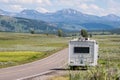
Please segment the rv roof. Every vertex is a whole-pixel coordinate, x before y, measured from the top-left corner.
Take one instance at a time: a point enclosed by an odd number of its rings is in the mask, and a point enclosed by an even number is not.
[[[79,39],[77,38],[70,41],[84,41],[93,42],[97,42],[94,40],[89,40],[91,39],[84,40],[86,39]]]

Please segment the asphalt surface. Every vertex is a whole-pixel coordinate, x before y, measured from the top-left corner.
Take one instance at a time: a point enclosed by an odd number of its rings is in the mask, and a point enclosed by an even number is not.
[[[68,49],[63,49],[65,50],[62,50],[48,57],[41,60],[26,64],[18,66],[6,68],[0,69],[0,80],[15,80],[26,77],[39,74],[44,72],[49,71],[53,69],[57,68],[63,65],[67,62],[68,56]]]

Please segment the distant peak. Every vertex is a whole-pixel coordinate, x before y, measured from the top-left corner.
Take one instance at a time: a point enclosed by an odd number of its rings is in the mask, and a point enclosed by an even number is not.
[[[74,14],[81,13],[76,10],[69,8],[67,9],[60,10],[57,12],[65,14]]]
[[[113,14],[110,14],[106,16],[110,17],[119,17],[117,15]]]
[[[69,8],[67,9],[63,9],[63,11],[78,11],[70,8]]]
[[[108,14],[110,15],[102,16],[102,18],[106,19],[104,20],[108,19],[106,20],[116,21],[120,21],[120,17],[114,14]]]
[[[20,12],[31,12],[35,11],[38,12],[35,10],[29,9],[25,9],[22,11]]]
[[[12,13],[5,11],[1,9],[0,10],[0,15],[7,15]]]
[[[1,13],[5,13],[8,12],[1,9],[0,10]]]
[[[34,14],[39,14],[39,12],[35,10],[30,9],[26,9],[20,12],[23,14],[31,13]]]
[[[1,8],[0,11],[3,11]]]

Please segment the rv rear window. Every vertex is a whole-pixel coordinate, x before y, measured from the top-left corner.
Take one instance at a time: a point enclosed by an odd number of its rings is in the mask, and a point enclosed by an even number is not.
[[[89,47],[74,47],[74,53],[89,53]]]

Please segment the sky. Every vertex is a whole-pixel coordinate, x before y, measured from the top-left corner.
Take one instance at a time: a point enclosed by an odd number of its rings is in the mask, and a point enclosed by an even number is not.
[[[51,12],[55,12],[62,9],[66,9],[69,8],[74,9],[83,13],[88,14],[100,16],[104,16],[110,14],[114,14],[120,16],[120,0],[0,0],[0,9],[11,12],[19,12],[25,9],[33,9],[38,11],[42,13]]]

